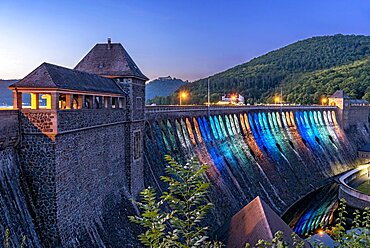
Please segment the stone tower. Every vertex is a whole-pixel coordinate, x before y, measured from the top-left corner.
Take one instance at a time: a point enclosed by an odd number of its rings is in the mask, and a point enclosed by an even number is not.
[[[128,186],[135,197],[143,188],[143,150],[143,141],[145,102],[145,83],[148,79],[140,70],[128,53],[120,43],[112,43],[109,37],[106,44],[96,44],[88,53],[77,65],[74,69],[80,71],[91,73],[114,80],[124,91],[128,93],[125,104],[128,111],[128,115],[132,122],[126,125],[125,134],[127,141],[130,145],[126,145],[126,173],[128,181]]]
[[[352,128],[361,128],[365,126],[365,128],[369,128],[370,105],[366,100],[358,99],[352,99],[342,90],[338,90],[328,98],[330,106],[338,106],[338,122],[344,130],[348,130]]]
[[[144,187],[142,154],[143,144],[145,85],[146,78],[120,43],[111,44],[110,40],[105,44],[97,44],[81,61],[74,70],[47,63],[42,64],[23,79],[8,87],[13,91],[14,109],[19,109],[21,140],[19,146],[19,155],[25,187],[29,193],[28,200],[32,210],[36,228],[46,247],[75,247],[79,246],[92,247],[91,244],[103,244],[101,233],[108,237],[110,233],[117,231],[114,227],[117,223],[123,223],[119,213],[122,209],[122,201],[135,197]],[[31,105],[28,109],[22,105],[22,94],[31,94]],[[110,218],[112,215],[119,219]]]
[[[329,103],[327,103],[331,106],[337,106],[338,108],[338,121],[339,123],[342,127],[343,128],[347,129],[347,127],[344,123],[348,123],[348,117],[350,100],[349,96],[342,90],[337,90],[335,93],[328,98]]]

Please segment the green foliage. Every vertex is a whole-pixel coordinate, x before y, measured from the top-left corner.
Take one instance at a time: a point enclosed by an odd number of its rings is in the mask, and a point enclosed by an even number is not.
[[[27,239],[25,235],[23,235],[22,240],[20,247],[20,248],[24,248],[26,244],[26,239]]]
[[[236,92],[241,93],[246,99],[246,103],[273,103],[273,96],[280,93],[280,87],[283,87],[283,97],[285,102],[292,102],[304,104],[318,103],[320,97],[330,95],[340,88],[346,91],[350,96],[361,99],[370,100],[370,66],[368,58],[370,57],[370,36],[345,35],[316,37],[300,41],[264,55],[220,73],[210,76],[211,98],[212,102],[220,100],[223,94]],[[202,104],[207,100],[207,78],[193,82],[188,85],[191,103]],[[166,97],[156,97],[152,102],[159,104],[178,104],[177,91],[173,95]]]
[[[259,240],[255,246],[255,247],[260,248],[274,247],[279,248],[288,248],[288,244],[283,239],[283,232],[279,231],[274,234],[274,237],[271,242],[266,241],[262,240]]]
[[[338,210],[338,217],[336,220],[336,224],[334,228],[333,229],[333,235],[334,239],[340,242],[342,242],[343,238],[345,234],[345,229],[346,215],[348,214],[346,210],[346,202],[344,199],[340,199]]]
[[[5,230],[4,239],[4,246],[5,248],[9,248],[10,246],[10,230],[8,228]]]
[[[203,174],[206,170],[206,165],[200,165],[197,159],[193,158],[185,165],[180,165],[171,156],[165,156],[165,160],[169,163],[166,169],[166,175],[161,177],[161,181],[168,183],[168,190],[162,195],[158,201],[154,190],[149,188],[141,192],[142,201],[137,203],[142,212],[141,216],[131,216],[130,220],[135,223],[139,224],[146,229],[145,233],[139,234],[139,239],[145,246],[154,247],[179,247],[183,248],[194,247],[221,247],[220,242],[208,242],[206,234],[208,227],[200,225],[203,219],[212,206],[208,201],[206,197],[207,191],[209,184],[203,181]]]
[[[11,237],[10,234],[10,229],[8,228],[5,229],[4,238],[4,248],[10,248]],[[21,243],[19,247],[22,248],[24,248],[26,244],[26,236],[24,235],[23,234]]]
[[[352,228],[359,228],[361,224],[361,216],[360,211],[356,209],[354,213],[354,217],[355,216],[352,224]]]
[[[168,247],[167,245],[171,243],[172,241],[177,239],[176,233],[172,232],[165,233],[167,228],[166,223],[170,218],[171,214],[162,212],[161,207],[163,206],[165,199],[161,199],[161,200],[157,202],[156,195],[155,191],[150,188],[144,190],[140,193],[142,197],[142,202],[137,202],[137,204],[142,211],[141,216],[129,216],[130,220],[135,223],[140,225],[146,228],[146,232],[138,236],[139,240],[145,245],[149,247]]]
[[[210,210],[213,205],[206,200],[207,189],[209,188],[209,183],[205,183],[203,180],[203,174],[206,170],[206,166],[204,165],[199,166],[199,163],[197,159],[191,159],[190,162],[183,166],[174,161],[170,156],[166,155],[165,158],[169,165],[166,169],[166,173],[170,176],[162,176],[161,180],[169,184],[168,191],[163,194],[163,198],[167,200],[172,210],[176,213],[170,220],[170,222],[174,228],[178,230],[179,235],[184,238],[184,247],[190,247],[199,246],[208,238],[205,235],[208,227],[203,227],[200,225],[206,214]]]

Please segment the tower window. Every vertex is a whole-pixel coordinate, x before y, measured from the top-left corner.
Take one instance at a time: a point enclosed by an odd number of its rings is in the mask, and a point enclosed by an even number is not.
[[[143,103],[142,105],[142,97],[136,97],[136,107],[135,105],[136,109],[142,109],[143,105],[142,107]]]
[[[139,129],[138,131],[134,131],[133,135],[133,139],[134,143],[133,150],[134,160],[140,159],[141,158],[142,150],[142,141],[141,132]]]

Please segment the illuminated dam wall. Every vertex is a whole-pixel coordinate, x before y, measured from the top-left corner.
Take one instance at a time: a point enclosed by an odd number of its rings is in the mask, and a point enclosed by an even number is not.
[[[331,107],[321,108],[317,107],[307,108],[257,108],[243,109],[202,111],[173,111],[169,110],[161,112],[155,109],[147,111],[147,121],[145,129],[145,154],[144,163],[146,184],[155,187],[160,193],[164,188],[158,179],[163,173],[164,155],[169,154],[182,163],[193,156],[198,156],[201,162],[209,165],[206,177],[212,184],[209,198],[215,205],[213,214],[216,218],[211,222],[216,226],[221,225],[236,212],[258,195],[279,213],[283,212],[297,200],[314,189],[324,184],[330,178],[355,166],[356,162],[356,147],[365,141],[350,141],[342,128],[338,125],[336,109]],[[352,136],[356,138],[368,139],[369,133],[367,124],[358,127]]]

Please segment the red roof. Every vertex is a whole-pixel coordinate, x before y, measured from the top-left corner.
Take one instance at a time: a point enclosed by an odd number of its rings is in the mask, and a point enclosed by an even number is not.
[[[230,248],[244,248],[246,243],[249,243],[252,247],[260,240],[272,241],[274,234],[278,231],[282,231],[284,238],[288,243],[292,243],[291,234],[293,232],[290,228],[268,205],[257,196],[254,200],[253,200],[236,214],[232,218],[229,229],[229,233],[227,247]]]
[[[127,52],[124,48],[120,43],[111,43],[108,39],[108,43],[102,44],[96,44],[83,59],[79,62],[75,68],[75,70],[86,72],[103,76],[116,77],[135,77],[145,81],[149,79],[143,74]]]
[[[9,86],[11,88],[43,88],[72,90],[92,92],[108,93],[119,94],[126,94],[117,84],[114,80],[96,75],[67,68],[47,63],[43,63],[33,71],[21,80]]]

